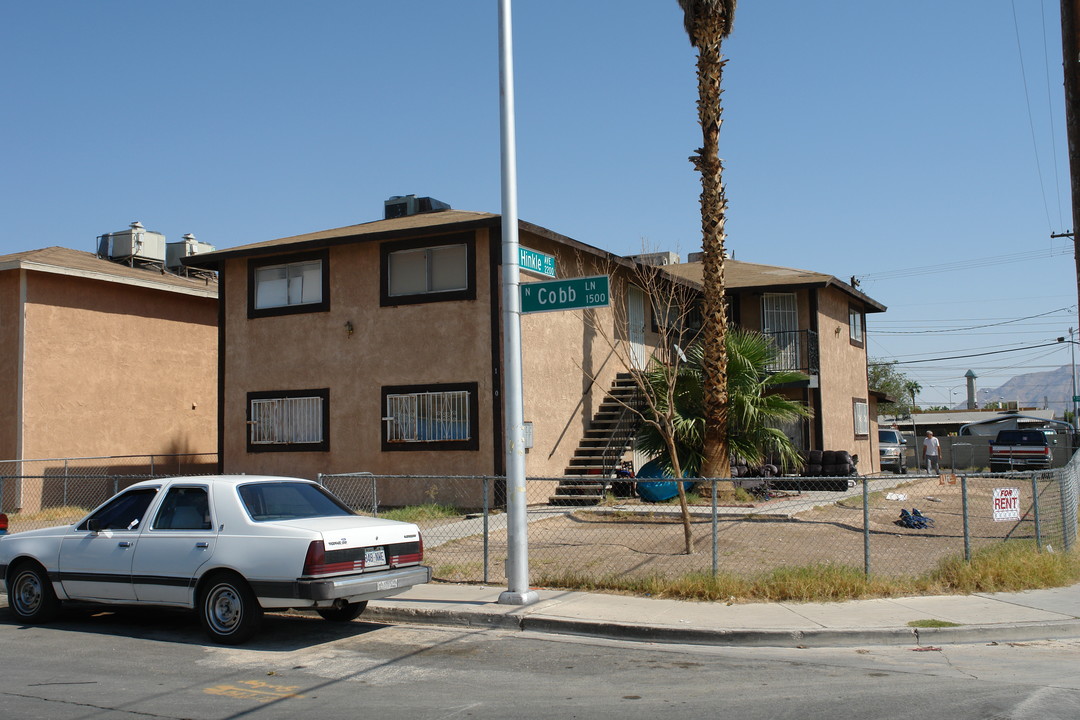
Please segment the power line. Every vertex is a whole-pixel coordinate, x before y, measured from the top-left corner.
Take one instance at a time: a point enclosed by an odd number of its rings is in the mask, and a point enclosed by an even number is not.
[[[951,333],[1000,326],[1041,317],[1068,310],[1070,308],[1061,308],[1054,310],[1030,316],[988,324],[965,327],[915,331],[876,331],[877,334],[888,335],[903,335],[922,334]]]
[[[930,265],[912,268],[857,275],[855,277],[863,282],[949,272],[985,267],[993,265],[1019,262],[1029,260],[1048,258],[1072,253],[1072,247],[1060,247],[1012,254],[971,259],[950,263]]]
[[[929,362],[936,362],[946,360],[961,359],[1028,350],[1059,345],[1055,342],[1038,345],[1009,349],[963,355],[917,360],[910,360],[904,361],[896,360],[881,362],[872,362],[867,364],[871,366],[877,366],[893,364],[898,365],[904,365]]]

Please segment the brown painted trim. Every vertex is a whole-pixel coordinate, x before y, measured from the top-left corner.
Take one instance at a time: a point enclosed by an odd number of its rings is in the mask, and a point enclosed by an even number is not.
[[[416,227],[382,232],[357,234],[331,238],[316,239],[278,245],[267,245],[218,251],[182,258],[184,266],[208,269],[218,269],[226,260],[247,257],[276,256],[316,250],[357,243],[380,242],[397,239],[422,237],[435,238],[451,233],[469,232],[479,228],[488,227],[499,222],[497,217],[429,227]]]
[[[871,425],[869,412],[870,410],[870,404],[867,398],[853,397],[852,400],[852,416],[853,424],[852,428],[854,440],[867,439],[870,437],[870,427]],[[867,407],[867,421],[868,430],[866,434],[862,434],[855,432],[854,426],[856,405],[863,402]]]
[[[227,348],[226,315],[226,284],[223,277],[219,280],[218,309],[218,317],[217,368],[218,372],[217,383],[217,474],[224,474],[225,440],[225,388]]]
[[[474,382],[461,383],[420,384],[381,387],[380,411],[379,415],[380,419],[381,449],[385,452],[461,451],[479,451],[479,432],[478,383]],[[387,423],[381,420],[386,407],[386,403],[388,395],[430,392],[453,392],[456,391],[466,391],[470,394],[469,412],[470,438],[466,440],[446,440],[442,441],[389,443],[387,437]]]
[[[865,312],[856,305],[849,303],[848,308],[849,340],[851,345],[860,348],[865,348],[866,342],[866,331]],[[852,310],[856,312],[858,317],[858,321],[860,325],[860,339],[851,338],[851,318]]]
[[[502,331],[502,290],[500,282],[500,271],[502,264],[502,225],[501,218],[498,226],[489,230],[488,240],[489,254],[489,278],[491,343],[492,417],[491,435],[493,442],[493,475],[500,476],[505,475],[505,439],[503,394]]]
[[[476,248],[475,233],[459,233],[455,234],[382,243],[380,247],[380,307],[388,307],[454,301],[471,301],[476,299]],[[389,291],[389,259],[391,254],[402,251],[462,244],[466,245],[466,289],[443,292],[428,292],[411,295],[390,296]]]
[[[247,314],[250,319],[330,311],[330,254],[328,248],[318,251],[279,256],[249,259],[247,265]],[[322,298],[320,302],[258,309],[255,305],[256,299],[256,274],[258,269],[269,266],[313,261],[318,259],[322,264]]]

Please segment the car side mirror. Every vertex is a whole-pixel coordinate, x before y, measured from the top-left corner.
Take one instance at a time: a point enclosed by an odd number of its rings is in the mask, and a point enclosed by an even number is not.
[[[99,520],[91,518],[86,522],[87,530],[93,533],[98,533],[100,530],[100,524]]]

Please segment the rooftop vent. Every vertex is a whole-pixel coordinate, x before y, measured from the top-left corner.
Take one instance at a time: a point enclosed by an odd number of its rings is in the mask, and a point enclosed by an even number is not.
[[[655,253],[640,254],[630,256],[627,258],[643,265],[660,266],[679,264],[680,260],[678,254],[671,252],[659,252]]]
[[[213,245],[198,241],[192,233],[183,234],[181,241],[177,242],[166,243],[166,268],[175,272],[182,270],[181,258],[212,251],[216,249]]]
[[[163,265],[165,260],[165,235],[146,229],[139,221],[130,223],[129,229],[98,236],[98,255],[103,258],[132,265],[136,262]]]
[[[404,217],[424,213],[448,210],[452,208],[449,204],[429,197],[418,197],[412,195],[393,196],[384,202],[385,219],[390,219]]]

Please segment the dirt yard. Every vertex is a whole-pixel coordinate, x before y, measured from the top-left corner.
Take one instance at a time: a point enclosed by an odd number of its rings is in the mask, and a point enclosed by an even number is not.
[[[712,569],[712,524],[709,515],[698,515],[692,524],[694,554],[685,555],[683,529],[676,504],[661,515],[627,509],[580,508],[571,513],[532,522],[529,527],[529,554],[532,579],[568,572],[600,576],[632,574],[670,576]],[[791,499],[782,498],[753,504],[752,514],[737,517],[724,513],[747,512],[746,503],[737,508],[720,508],[717,537],[719,571],[748,577],[777,568],[826,563],[864,568],[864,544],[862,494],[840,501],[807,500],[804,507],[791,508]],[[913,480],[894,490],[907,496],[905,500],[888,500],[883,492],[870,496],[869,533],[871,573],[890,576],[917,576],[935,568],[943,557],[964,553],[963,505],[960,484],[940,484],[937,478]],[[1033,539],[1035,534],[1030,481],[968,479],[969,535],[972,550],[1008,539]],[[483,582],[483,535],[431,547],[426,553],[438,580]],[[994,486],[1018,486],[1021,492],[1021,522],[994,522],[992,508]],[[1041,531],[1044,542],[1053,542],[1052,530],[1060,533],[1059,505],[1055,487],[1040,488]],[[489,544],[488,583],[504,579],[505,532],[492,533]],[[910,529],[896,524],[901,509],[914,507],[935,521],[931,529]],[[791,517],[777,518],[765,516],[783,503]],[[425,529],[425,537],[438,537],[438,527]]]

